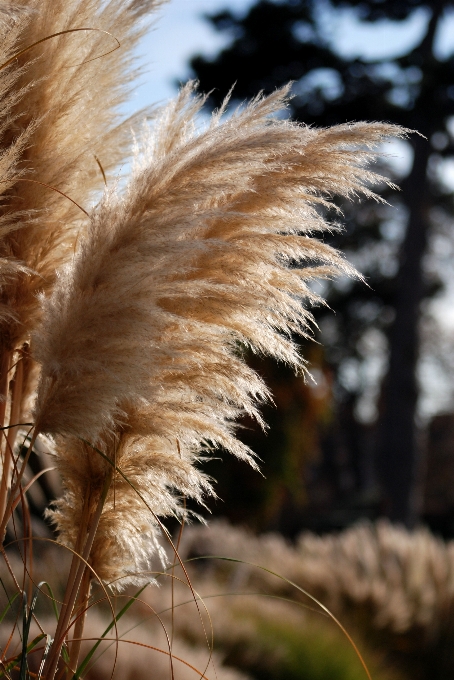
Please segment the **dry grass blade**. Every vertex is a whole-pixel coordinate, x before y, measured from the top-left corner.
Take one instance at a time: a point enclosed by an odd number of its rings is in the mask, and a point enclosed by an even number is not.
[[[0,70],[3,70],[17,59],[31,50],[35,47],[51,39],[64,35],[80,31],[98,31],[110,36],[116,41],[117,45],[113,50],[108,51],[96,58],[101,58],[102,56],[106,56],[116,49],[118,49],[122,46],[116,37],[107,31],[105,31],[91,27],[82,27],[80,28],[75,28],[57,32],[40,39],[22,49],[11,57],[5,62],[0,65]]]

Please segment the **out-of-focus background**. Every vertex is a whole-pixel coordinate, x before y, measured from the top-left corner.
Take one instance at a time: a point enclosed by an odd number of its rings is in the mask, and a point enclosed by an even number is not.
[[[211,506],[212,512],[259,530],[277,530],[292,538],[305,528],[323,532],[345,528],[360,518],[386,517],[412,528],[421,522],[446,538],[454,537],[454,202],[454,3],[446,1],[390,0],[174,0],[162,7],[160,17],[140,48],[145,71],[130,108],[166,100],[175,93],[178,83],[196,77],[203,92],[212,92],[206,112],[219,104],[233,84],[233,105],[293,80],[293,96],[288,115],[306,124],[321,126],[356,120],[388,120],[419,131],[426,138],[414,135],[407,141],[383,146],[382,171],[399,185],[402,191],[383,191],[389,205],[370,203],[343,206],[347,230],[331,239],[364,274],[369,286],[341,279],[323,288],[332,309],[315,309],[318,344],[309,343],[301,349],[309,361],[316,383],[306,383],[281,367],[251,356],[251,360],[273,389],[277,406],[264,409],[271,430],[265,436],[246,421],[242,436],[262,458],[265,480],[232,459],[211,463],[208,471],[218,480],[219,501]]]

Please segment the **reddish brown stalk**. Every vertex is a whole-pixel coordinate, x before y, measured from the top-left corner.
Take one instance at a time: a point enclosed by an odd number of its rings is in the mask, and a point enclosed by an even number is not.
[[[177,555],[179,549],[182,536],[185,524],[186,512],[186,497],[183,497],[183,514],[176,545],[175,559],[172,566],[171,575],[171,647],[173,647],[174,631],[174,577]],[[180,452],[180,447],[178,441],[177,442],[178,451]]]
[[[5,421],[6,409],[7,396],[8,388],[8,375],[10,363],[10,352],[4,351],[2,358],[0,369],[1,372],[0,377],[0,396],[5,398],[0,401],[0,426],[4,426]]]
[[[70,568],[65,591],[60,612],[59,620],[55,634],[55,640],[57,640],[63,629],[61,624],[63,624],[63,619],[66,618],[66,612],[69,606],[72,591],[78,568],[83,539],[87,532],[88,527],[91,498],[89,490],[85,496],[78,536],[76,542]]]
[[[64,602],[61,609],[53,644],[43,670],[43,676],[48,680],[54,680],[62,647],[79,591],[98,526],[104,504],[112,479],[112,471],[108,472],[94,514],[88,517],[85,528],[81,527],[76,544],[81,546],[88,530],[83,552],[74,554],[66,589]],[[89,509],[91,498],[87,503]]]
[[[39,432],[36,428],[30,442],[28,449],[21,466],[17,473],[16,478],[12,487],[0,525],[0,539],[2,543],[6,532],[6,528],[14,507],[17,502],[17,493],[20,492],[20,485],[30,456],[37,438]]]
[[[12,459],[17,432],[17,427],[10,427],[6,436],[6,440],[4,452],[3,465],[0,494],[0,517],[3,517],[5,512],[7,499],[7,494],[10,487],[10,480],[12,463]],[[23,361],[21,357],[16,364],[16,370],[11,391],[11,404],[9,422],[10,426],[19,423],[23,388]]]
[[[22,398],[24,377],[23,362],[22,356],[16,363],[16,369],[12,389],[10,418],[9,421],[10,426],[13,425],[18,424],[20,419]],[[18,427],[9,427],[7,438],[7,447],[10,452],[14,451],[14,447],[18,429]]]
[[[1,362],[0,371],[0,427],[4,427],[5,421],[8,392],[8,376],[10,361],[10,352],[4,351]],[[0,484],[0,518],[4,517],[6,507],[9,482],[10,458],[7,444],[2,437],[0,444],[0,450],[4,450],[3,458],[2,473]]]
[[[71,642],[69,666],[67,673],[67,679],[70,680],[77,669],[83,633],[90,594],[92,576],[92,572],[87,568],[85,568],[75,609],[77,617],[74,628],[73,641]]]

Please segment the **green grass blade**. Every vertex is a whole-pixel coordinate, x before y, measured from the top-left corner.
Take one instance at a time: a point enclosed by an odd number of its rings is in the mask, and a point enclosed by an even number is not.
[[[103,638],[110,632],[115,625],[129,609],[149,584],[146,584],[134,595],[131,598],[115,617],[113,620],[105,630],[100,638],[88,653],[79,666],[73,676],[72,680],[78,680],[92,658],[95,652],[101,643]]]
[[[29,653],[40,641],[46,637],[49,637],[44,633],[40,633],[33,641],[28,644],[26,652]]]
[[[28,640],[33,611],[36,605],[38,595],[40,591],[39,587],[35,589],[29,611],[27,611],[27,596],[25,592],[23,592],[23,630],[22,649],[20,669],[19,676],[19,680],[26,680],[28,665],[28,649],[30,645],[28,645]],[[41,639],[45,636],[42,633]],[[31,645],[35,646],[33,641]]]
[[[2,578],[0,578],[0,584],[2,587],[4,591],[8,602],[10,606],[11,606],[14,600],[20,593],[21,592],[16,593],[11,601],[6,588]]]
[[[0,616],[0,623],[1,623],[14,602],[19,595],[19,593],[16,593],[12,598],[10,601],[8,597],[8,604]]]
[[[49,583],[45,581],[41,581],[38,585],[39,590],[44,586],[47,588],[51,599],[54,616],[58,622],[59,615],[55,597],[53,593],[52,589]],[[69,655],[66,646],[63,645],[61,652],[64,662],[69,665]],[[49,647],[46,646],[47,652],[45,652],[46,656],[53,641],[52,638],[48,643]]]
[[[27,631],[27,621],[28,617],[27,604],[27,595],[25,591],[22,594],[22,622],[23,620],[22,629],[23,632],[22,637],[22,648],[20,668],[20,675],[19,673],[20,680],[26,680],[27,660],[27,640],[28,636]]]
[[[63,645],[61,650],[61,654],[64,661],[67,665],[68,667],[70,661],[69,654],[66,645]]]
[[[23,651],[20,656],[15,657],[8,665],[7,664],[1,672],[0,670],[0,678],[6,673],[9,678],[9,671],[13,669],[17,664],[20,657],[22,665]],[[41,640],[45,637],[51,637],[41,632],[32,642],[30,642],[26,649],[26,655],[31,652]]]
[[[19,658],[16,658],[5,667],[5,672],[9,672],[17,663],[20,657],[20,672],[19,676],[20,680],[26,680],[27,660],[27,643],[29,626],[27,626],[28,622],[28,608],[27,595],[24,590],[22,593],[22,650]]]
[[[38,588],[40,588],[40,589],[44,586],[46,586],[48,590],[51,599],[53,611],[56,619],[58,622],[58,611],[55,598],[51,587],[46,581],[43,581],[38,584]]]

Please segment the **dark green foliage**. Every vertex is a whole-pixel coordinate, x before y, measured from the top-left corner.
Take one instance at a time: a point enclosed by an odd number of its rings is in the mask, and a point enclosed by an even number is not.
[[[238,668],[257,680],[367,680],[367,675],[355,651],[341,631],[330,621],[323,622],[321,618],[314,614],[297,625],[295,620],[287,622],[280,611],[275,617],[256,613],[249,615],[242,615],[242,623],[246,620],[254,627],[254,639],[230,641],[226,644],[221,641],[219,646],[226,655],[224,664]],[[365,662],[374,680],[398,680],[401,676],[395,671],[389,670],[362,642],[361,651],[365,656]]]

